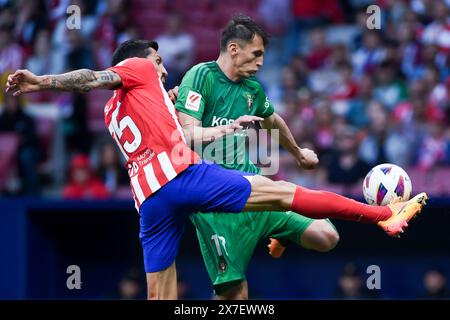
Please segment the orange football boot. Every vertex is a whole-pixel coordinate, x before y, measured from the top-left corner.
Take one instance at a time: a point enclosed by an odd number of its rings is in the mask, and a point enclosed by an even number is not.
[[[399,201],[398,199],[394,199],[388,206],[392,210],[392,215],[388,220],[380,221],[376,224],[379,226],[390,236],[395,237],[400,237],[401,234],[404,233],[404,228],[408,227],[408,222],[419,213],[421,212],[422,208],[426,205],[426,201],[428,198],[427,194],[423,192],[417,195],[411,199],[407,201]]]

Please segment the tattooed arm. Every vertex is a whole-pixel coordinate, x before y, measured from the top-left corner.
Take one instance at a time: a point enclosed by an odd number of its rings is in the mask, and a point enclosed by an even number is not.
[[[109,70],[101,71],[95,71],[87,69],[80,69],[70,72],[57,75],[49,75],[37,76],[27,70],[18,70],[14,73],[8,76],[6,87],[6,92],[12,91],[14,96],[21,95],[19,94],[45,90],[53,90],[79,92],[85,93],[90,91],[93,89],[116,89],[122,85],[122,82],[119,75],[114,72]]]

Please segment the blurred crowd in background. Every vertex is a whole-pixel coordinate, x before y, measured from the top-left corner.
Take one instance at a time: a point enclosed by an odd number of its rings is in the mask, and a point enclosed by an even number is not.
[[[382,294],[380,290],[370,290],[366,284],[367,278],[367,274],[362,270],[361,266],[353,262],[348,262],[343,265],[335,284],[335,291],[327,298],[331,299],[348,300],[359,300],[388,299],[389,297]],[[440,267],[431,267],[424,271],[422,277],[422,292],[415,298],[422,299],[439,300],[443,299],[445,300],[450,299],[450,290],[448,286],[448,278],[447,271]],[[117,292],[109,298],[128,300],[145,299],[145,288],[143,285],[145,276],[141,269],[136,267],[132,267],[124,274],[118,283],[117,288]],[[178,274],[178,293],[179,299],[192,299],[189,284],[183,277]]]
[[[102,69],[109,67],[113,51],[123,41],[133,38],[157,39],[169,74],[167,89],[179,84],[184,73],[195,63],[216,59],[219,53],[220,30],[234,13],[244,13],[259,21],[272,36],[265,55],[264,66],[258,76],[277,111],[285,119],[301,146],[314,149],[322,160],[318,170],[303,172],[286,152],[281,153],[279,178],[284,178],[308,187],[329,189],[351,195],[361,196],[361,180],[373,165],[388,162],[403,166],[410,175],[414,189],[444,196],[450,194],[450,103],[450,1],[446,0],[220,0],[91,0],[0,0],[0,194],[5,195],[60,195],[69,198],[131,197],[123,162],[103,125],[103,106],[111,92],[94,92],[87,94],[43,92],[16,98],[4,93],[4,84],[9,73],[24,67],[37,74],[60,73],[79,68]],[[374,3],[381,8],[381,29],[368,30],[366,8]],[[72,3],[81,9],[81,28],[70,30],[67,26],[67,9]]]

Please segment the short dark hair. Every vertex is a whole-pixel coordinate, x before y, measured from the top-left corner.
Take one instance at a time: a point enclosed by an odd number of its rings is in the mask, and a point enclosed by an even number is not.
[[[221,36],[220,50],[222,52],[226,51],[226,47],[231,40],[240,40],[246,43],[251,42],[255,35],[259,35],[262,39],[265,47],[269,41],[269,35],[264,31],[262,27],[255,22],[249,17],[245,15],[236,15],[231,20],[223,30]]]
[[[157,51],[159,47],[157,42],[148,40],[137,40],[131,39],[133,40],[128,40],[122,43],[115,51],[112,57],[112,64],[113,66],[122,61],[128,58],[137,57],[143,58],[147,57],[150,53],[150,47]]]

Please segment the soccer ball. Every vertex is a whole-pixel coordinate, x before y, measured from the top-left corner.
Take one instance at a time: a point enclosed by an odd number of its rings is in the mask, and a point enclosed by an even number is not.
[[[378,165],[371,169],[369,173],[366,176],[363,182],[363,194],[367,203],[371,205],[388,205],[392,199],[399,196],[404,201],[409,200],[412,190],[412,186],[411,181],[407,173],[400,167],[393,164],[386,163]]]

